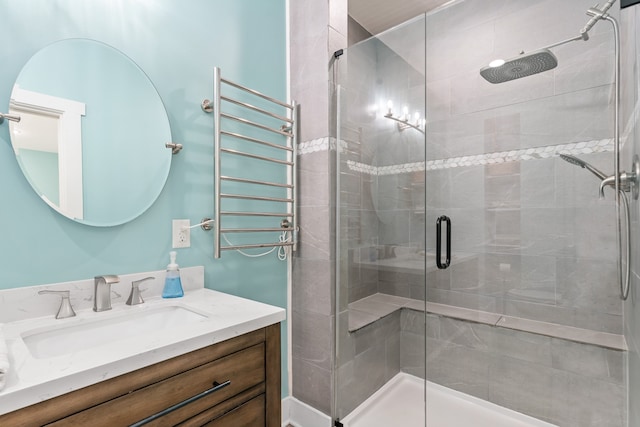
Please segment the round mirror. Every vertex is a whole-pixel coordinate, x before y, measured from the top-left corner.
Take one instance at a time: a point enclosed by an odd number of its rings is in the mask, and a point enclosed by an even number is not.
[[[146,75],[131,59],[110,46],[89,39],[67,39],[47,46],[35,54],[22,69],[12,90],[9,113],[21,116],[20,122],[9,122],[12,146],[23,173],[33,188],[44,201],[61,214],[80,223],[96,226],[112,226],[125,223],[139,216],[155,202],[165,184],[170,169],[171,151],[163,145],[172,139],[166,111],[158,93]]]

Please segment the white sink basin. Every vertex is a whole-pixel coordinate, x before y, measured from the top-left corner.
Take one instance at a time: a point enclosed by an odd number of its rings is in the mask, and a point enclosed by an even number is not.
[[[113,343],[113,342],[160,332],[168,328],[184,327],[186,325],[206,320],[207,316],[196,312],[182,306],[172,305],[132,313],[122,314],[93,321],[84,320],[70,324],[29,330],[20,335],[33,357],[43,359],[59,356]]]

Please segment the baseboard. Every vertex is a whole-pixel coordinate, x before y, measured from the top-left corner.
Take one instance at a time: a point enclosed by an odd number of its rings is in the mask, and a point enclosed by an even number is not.
[[[282,423],[283,427],[290,425],[294,427],[331,427],[332,422],[331,417],[300,401],[293,397],[289,396],[282,400]]]

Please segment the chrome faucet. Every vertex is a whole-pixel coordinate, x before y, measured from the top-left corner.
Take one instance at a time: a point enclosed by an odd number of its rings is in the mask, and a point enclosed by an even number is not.
[[[68,290],[57,291],[51,290],[42,290],[37,293],[41,295],[46,294],[50,294],[57,295],[62,297],[61,304],[57,313],[55,317],[59,319],[77,316],[74,311],[70,302],[70,291]]]
[[[144,303],[141,293],[139,289],[139,284],[145,281],[155,279],[155,277],[148,277],[138,280],[132,282],[132,286],[130,294],[126,303],[128,305],[136,305]]]
[[[94,305],[93,310],[97,312],[106,311],[111,309],[111,284],[115,283],[119,283],[119,277],[116,275],[104,275],[94,277]]]

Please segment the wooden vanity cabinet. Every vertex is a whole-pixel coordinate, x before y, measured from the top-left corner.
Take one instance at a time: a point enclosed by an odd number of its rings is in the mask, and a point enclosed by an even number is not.
[[[4,415],[0,415],[0,426],[129,426],[146,419],[144,426],[160,426],[269,427],[281,427],[280,389],[280,324],[275,324],[217,344],[194,351],[69,393]],[[177,405],[179,408],[150,420],[149,418]],[[192,398],[204,394],[203,398]]]

